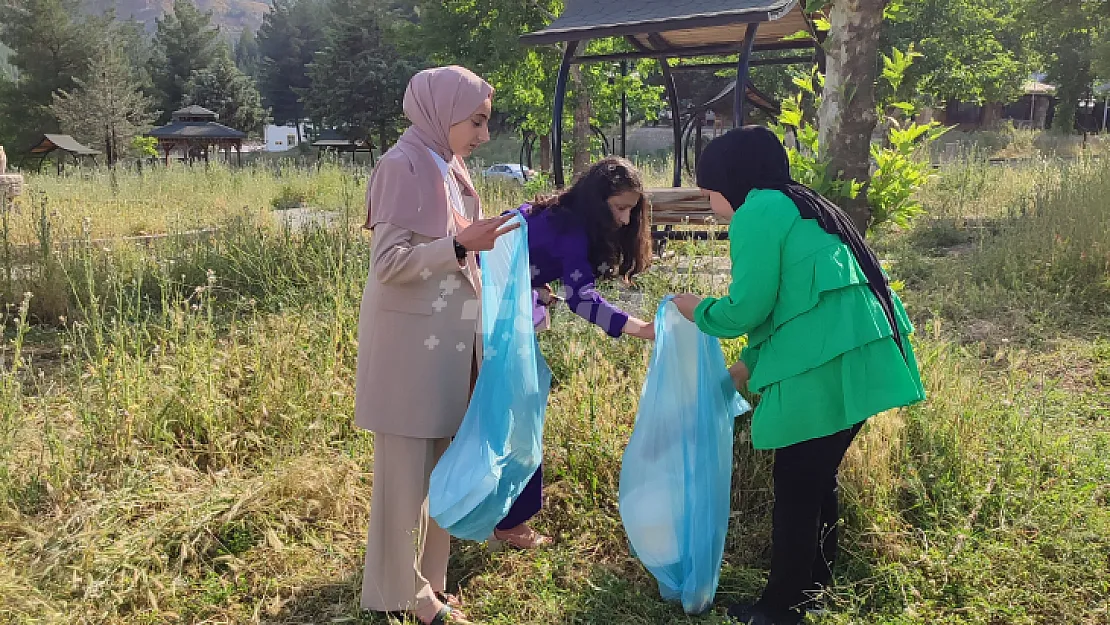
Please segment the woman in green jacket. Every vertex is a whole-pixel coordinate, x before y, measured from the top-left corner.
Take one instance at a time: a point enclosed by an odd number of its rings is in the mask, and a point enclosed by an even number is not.
[[[746,385],[761,397],[751,425],[754,448],[775,450],[772,555],[769,579],[760,599],[755,604],[731,606],[729,616],[749,625],[792,625],[801,621],[806,610],[817,607],[817,594],[831,583],[838,524],[837,472],[844,455],[865,420],[883,411],[922,401],[925,396],[908,336],[913,329],[897,296],[891,290],[879,262],[844,212],[812,190],[791,180],[786,150],[770,129],[746,127],[728,132],[705,147],[697,173],[697,185],[707,192],[714,212],[730,220],[729,234],[732,281],[725,298],[702,298],[689,294],[675,296],[676,306],[706,334],[723,338],[749,337],[747,346],[730,370],[739,388]]]

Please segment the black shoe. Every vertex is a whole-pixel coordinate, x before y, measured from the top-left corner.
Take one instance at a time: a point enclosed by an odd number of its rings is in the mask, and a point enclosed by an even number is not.
[[[805,617],[802,613],[792,610],[771,612],[755,604],[734,604],[728,608],[728,617],[741,625],[799,625]]]

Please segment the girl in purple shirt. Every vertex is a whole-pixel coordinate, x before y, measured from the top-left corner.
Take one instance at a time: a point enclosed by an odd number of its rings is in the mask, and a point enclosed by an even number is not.
[[[558,195],[537,200],[520,208],[528,225],[528,242],[535,302],[533,320],[538,330],[545,329],[549,322],[547,308],[562,299],[573,312],[604,330],[611,337],[618,338],[625,334],[648,340],[655,339],[653,324],[630,315],[604,299],[596,289],[597,281],[620,278],[627,281],[648,268],[651,258],[651,242],[641,175],[629,161],[618,157],[607,157],[596,163],[567,190]],[[542,508],[542,464],[494,533],[494,543],[503,542],[518,548],[535,548],[549,543],[550,539],[532,530],[526,523]],[[555,280],[562,281],[563,293],[559,299],[548,285]]]

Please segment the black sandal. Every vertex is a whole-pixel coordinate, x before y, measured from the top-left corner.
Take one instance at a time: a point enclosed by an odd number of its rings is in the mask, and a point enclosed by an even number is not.
[[[432,620],[428,625],[474,625],[471,621],[455,616],[451,615],[456,611],[444,602],[444,604]],[[404,623],[414,620],[418,623],[424,623],[414,612],[408,611],[388,611],[382,612],[363,609],[359,613],[366,618],[375,615],[385,616],[390,622],[397,621]]]
[[[805,619],[803,615],[792,610],[779,614],[773,614],[766,612],[755,604],[734,604],[727,609],[727,615],[732,623],[742,625],[799,625]]]

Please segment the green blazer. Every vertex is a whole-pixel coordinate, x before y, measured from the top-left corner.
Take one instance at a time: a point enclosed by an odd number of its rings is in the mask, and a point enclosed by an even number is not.
[[[752,191],[730,221],[729,233],[732,280],[726,297],[704,299],[695,311],[695,322],[704,333],[721,338],[749,337],[741,357],[751,372],[749,388],[761,396],[752,421],[753,446],[758,449],[776,449],[842,431],[878,413],[926,399],[909,336],[914,330],[897,295],[893,296],[896,318],[903,337],[906,359],[898,349],[888,321],[852,252],[839,238],[824,231],[815,220],[802,219],[793,201],[779,191],[760,189]]]

